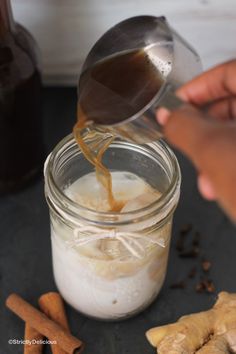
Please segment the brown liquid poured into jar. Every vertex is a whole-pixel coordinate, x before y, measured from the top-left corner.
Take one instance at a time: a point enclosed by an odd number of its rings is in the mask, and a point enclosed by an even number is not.
[[[125,202],[116,201],[112,191],[112,181],[111,174],[108,168],[103,164],[102,159],[105,152],[116,136],[102,126],[118,123],[133,116],[146,106],[158,92],[163,83],[163,78],[149,58],[147,53],[143,50],[134,50],[131,52],[122,53],[99,62],[91,68],[87,69],[81,76],[79,89],[80,93],[77,116],[78,120],[73,130],[75,138],[86,159],[95,166],[97,179],[105,189],[107,194],[110,211],[120,212]]]
[[[102,159],[103,155],[115,137],[110,132],[108,136],[105,140],[101,135],[104,133],[99,132],[95,129],[85,131],[86,127],[86,118],[82,112],[79,105],[78,108],[78,121],[75,126],[73,130],[75,138],[81,150],[85,157],[90,163],[94,165],[96,172],[97,179],[104,188],[107,194],[108,202],[111,211],[119,212],[123,207],[124,203],[120,201],[116,201],[113,195],[112,188],[112,179],[111,174],[108,168],[102,163]],[[85,141],[89,139],[89,143]]]

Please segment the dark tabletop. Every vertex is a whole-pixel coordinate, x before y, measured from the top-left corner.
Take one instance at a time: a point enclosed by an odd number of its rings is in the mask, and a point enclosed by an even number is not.
[[[141,314],[131,319],[121,322],[109,323],[92,320],[83,316],[68,306],[66,308],[72,333],[76,335],[86,343],[84,354],[150,354],[155,352],[146,339],[144,334],[146,330],[154,326],[161,325],[177,320],[181,315],[207,309],[213,305],[217,292],[222,290],[231,291],[236,291],[236,229],[215,204],[204,201],[197,192],[196,183],[196,175],[191,165],[181,154],[177,153],[182,172],[183,182],[180,202],[175,214],[172,240],[167,277],[163,289],[154,303]],[[0,332],[0,354],[23,353],[23,347],[19,345],[8,345],[8,339],[23,339],[24,333],[24,322],[4,307],[5,298],[14,291],[19,294],[32,304],[36,305],[38,297],[43,293],[55,290],[52,269],[48,207],[44,199],[43,180],[41,176],[34,184],[18,193],[0,198],[0,295],[1,299]],[[48,153],[62,137],[70,133],[75,120],[76,102],[76,89],[58,88],[46,88],[44,92],[44,110],[45,142]],[[180,258],[176,250],[176,243],[179,236],[179,230],[187,223],[192,223],[193,229],[188,237],[191,241],[196,231],[200,231],[200,255],[196,258]],[[194,289],[202,276],[212,279],[216,289],[214,294],[198,293]],[[201,269],[200,262],[203,257],[211,261],[212,266],[208,274],[204,275]],[[170,289],[171,284],[185,280],[185,289]],[[188,274],[195,265],[197,269],[196,276],[192,279],[188,278]],[[48,346],[44,353],[51,353]]]

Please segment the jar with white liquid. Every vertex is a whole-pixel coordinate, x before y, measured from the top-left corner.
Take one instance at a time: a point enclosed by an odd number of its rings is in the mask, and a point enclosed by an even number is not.
[[[167,265],[171,233],[173,214],[179,199],[181,175],[176,157],[163,141],[144,145],[137,145],[117,139],[109,147],[104,155],[103,162],[111,171],[114,197],[124,203],[123,209],[119,212],[109,212],[106,194],[102,187],[97,181],[93,166],[86,160],[71,134],[59,143],[48,158],[45,164],[45,192],[50,211],[52,252],[54,277],[60,293],[69,304],[85,315],[99,319],[108,320],[122,319],[137,314],[148,306],[157,296],[164,282]]]

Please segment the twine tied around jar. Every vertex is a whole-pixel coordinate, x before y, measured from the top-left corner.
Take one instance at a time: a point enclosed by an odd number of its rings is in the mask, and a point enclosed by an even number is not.
[[[151,244],[159,245],[160,247],[165,248],[166,244],[165,238],[161,237],[154,239],[149,236],[148,237],[143,234],[136,232],[117,231],[116,229],[110,229],[106,230],[93,226],[82,226],[78,226],[78,227],[74,229],[74,237],[71,241],[67,241],[67,245],[71,247],[82,246],[94,241],[105,239],[114,239],[120,241],[121,243],[127,250],[133,256],[139,259],[145,258],[146,252],[146,248],[144,244],[141,240]]]

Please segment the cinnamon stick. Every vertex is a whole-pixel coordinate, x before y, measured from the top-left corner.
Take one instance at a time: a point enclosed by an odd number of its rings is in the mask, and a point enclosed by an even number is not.
[[[24,346],[24,354],[42,354],[43,352],[43,343],[39,343],[39,344],[31,342],[34,341],[39,341],[44,339],[44,336],[32,327],[27,323],[25,325],[25,333],[24,338],[26,342],[25,345]],[[26,343],[28,342],[29,340],[29,343]]]
[[[50,318],[60,325],[69,333],[70,331],[69,326],[66,315],[64,306],[63,301],[59,293],[54,292],[50,292],[41,296],[38,301],[40,309]],[[66,354],[66,352],[56,344],[57,345],[53,345],[52,343],[51,347],[53,354]]]
[[[6,306],[17,315],[31,326],[50,340],[55,341],[66,353],[71,354],[79,354],[83,348],[83,343],[78,339],[73,336],[66,330],[58,324],[51,320],[44,314],[40,311],[35,308],[19,296],[16,294],[11,294],[6,301]]]

